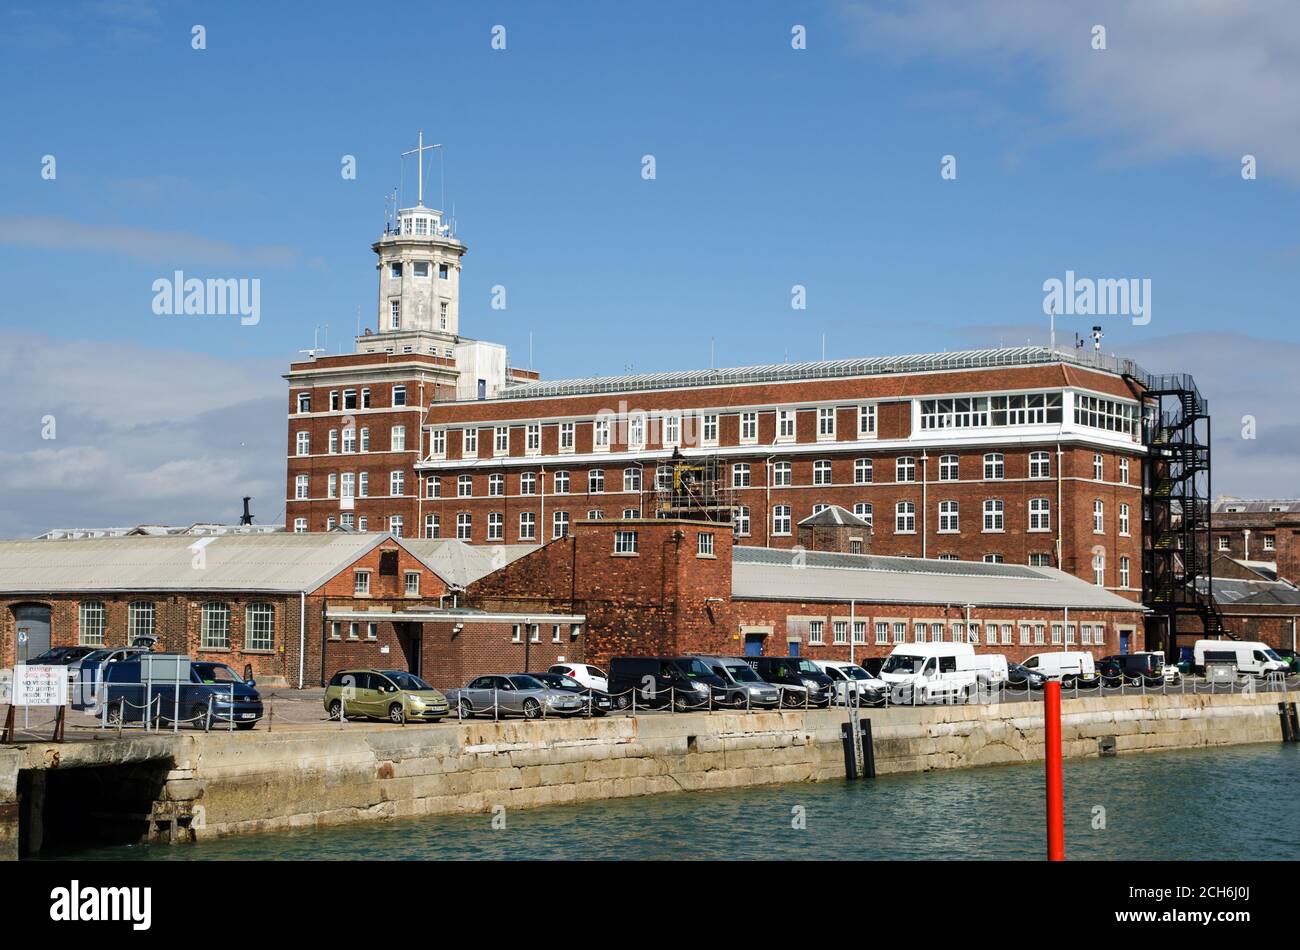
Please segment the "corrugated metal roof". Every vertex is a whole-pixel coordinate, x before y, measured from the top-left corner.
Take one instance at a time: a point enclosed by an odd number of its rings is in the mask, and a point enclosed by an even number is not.
[[[78,591],[188,590],[288,592],[311,591],[381,542],[403,543],[384,533],[354,533],[336,532],[209,536],[157,536],[0,542],[0,592],[11,593]]]
[[[733,551],[733,596],[740,599],[847,602],[852,599],[866,603],[926,604],[1119,610],[1140,611],[1142,605],[1055,569],[964,561],[952,561],[795,551],[787,549],[738,547]]]
[[[934,371],[944,371],[1065,362],[1133,376],[1145,382],[1150,376],[1133,361],[1088,350],[1025,346],[934,353],[758,365],[742,367],[589,377],[528,383],[502,388],[494,399],[511,399],[561,396],[588,393],[658,390],[675,388],[862,376]]]
[[[1285,581],[1250,580],[1214,577],[1213,582],[1213,595],[1215,600],[1225,606],[1283,606],[1300,607],[1300,590]],[[1205,578],[1197,578],[1196,586],[1202,593],[1206,590]]]
[[[446,582],[456,586],[463,587],[503,567],[530,552],[538,549],[538,545],[519,544],[505,545],[471,545],[456,539],[410,539],[405,542],[406,547],[422,560]]]
[[[1213,510],[1216,514],[1226,514],[1239,513],[1248,514],[1271,513],[1293,513],[1300,512],[1300,499],[1242,499],[1228,496],[1224,496],[1214,501]]]

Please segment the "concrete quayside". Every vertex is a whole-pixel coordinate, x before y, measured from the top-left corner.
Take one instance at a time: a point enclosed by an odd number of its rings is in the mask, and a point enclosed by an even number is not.
[[[190,841],[275,830],[538,806],[669,792],[844,779],[841,733],[845,709],[743,713],[699,713],[540,721],[477,721],[433,726],[349,722],[337,728],[244,733],[132,733],[97,741],[0,747],[0,859],[38,855],[43,849],[109,840]],[[1282,740],[1278,693],[1086,697],[1065,702],[1062,717],[1064,755],[1073,758]],[[862,712],[872,722],[876,769],[881,774],[1026,762],[1042,759],[1044,718],[1040,704],[892,707]]]

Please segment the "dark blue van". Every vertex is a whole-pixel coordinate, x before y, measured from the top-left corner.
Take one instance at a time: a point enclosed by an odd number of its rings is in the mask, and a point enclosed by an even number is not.
[[[181,724],[201,729],[211,726],[251,729],[262,719],[264,707],[253,680],[245,681],[227,664],[211,661],[190,661],[188,657],[151,654],[142,661],[151,664],[151,670],[144,670],[141,657],[122,660],[105,667],[105,683],[100,701],[107,704],[108,723],[142,721],[146,718],[147,692],[152,700],[154,714],[168,727],[178,718]],[[179,683],[175,671],[188,668],[188,678],[182,671]]]

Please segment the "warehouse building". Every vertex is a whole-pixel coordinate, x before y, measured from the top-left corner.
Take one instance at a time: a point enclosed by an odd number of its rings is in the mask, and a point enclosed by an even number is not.
[[[127,646],[137,637],[157,636],[160,649],[225,662],[242,673],[247,667],[262,685],[317,686],[343,667],[366,666],[459,676],[498,670],[504,661],[580,655],[583,618],[565,613],[512,614],[468,609],[463,600],[463,588],[527,550],[471,551],[455,541],[411,542],[382,533],[335,532],[326,534],[261,533],[221,536],[159,535],[0,542],[0,666],[25,661],[52,646]]]
[[[969,642],[1016,659],[1049,649],[1081,649],[1098,655],[1145,648],[1142,607],[1129,599],[1050,567],[920,559],[735,545],[730,530],[693,519],[633,519],[578,521],[571,531],[468,586],[469,601],[493,610],[575,612],[587,617],[586,660],[604,664],[614,655],[701,653],[791,655],[843,659],[886,655],[900,642]]]

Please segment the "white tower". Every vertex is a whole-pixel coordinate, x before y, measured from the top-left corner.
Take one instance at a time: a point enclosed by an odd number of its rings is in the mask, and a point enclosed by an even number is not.
[[[379,276],[377,326],[378,334],[430,334],[447,345],[454,343],[459,333],[459,286],[461,259],[468,248],[453,236],[450,225],[444,222],[444,212],[426,207],[423,198],[424,152],[442,147],[438,145],[425,145],[420,131],[417,148],[402,154],[417,156],[417,205],[398,210],[395,224],[386,225],[384,234],[372,247],[378,257]]]

